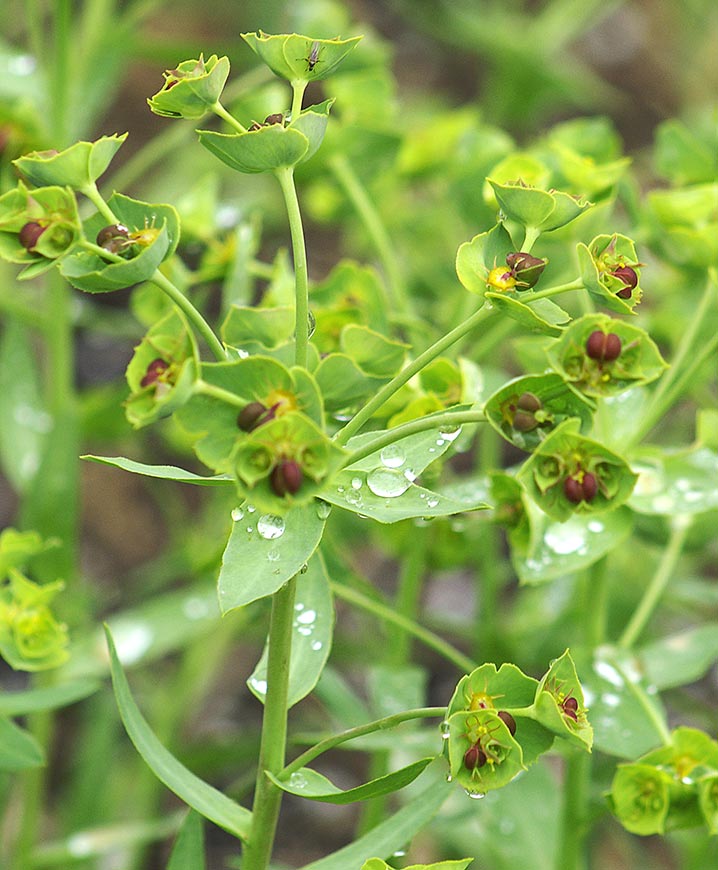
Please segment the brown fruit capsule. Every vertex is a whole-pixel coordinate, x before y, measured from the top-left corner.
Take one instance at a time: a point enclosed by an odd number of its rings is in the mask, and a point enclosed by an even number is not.
[[[303,482],[303,473],[300,466],[295,460],[285,460],[280,461],[271,472],[270,479],[270,485],[275,494],[282,497],[288,494],[293,495],[297,493]]]
[[[261,418],[266,414],[268,409],[259,401],[255,401],[247,404],[238,415],[237,420],[237,425],[242,431],[251,432],[263,422],[266,422]]]
[[[267,116],[264,121],[264,125],[268,125],[283,124],[284,120],[284,117],[282,113],[275,113]]]
[[[522,410],[530,412],[534,412],[542,408],[542,404],[539,398],[534,394],[530,392],[524,392],[517,401],[517,407]]]
[[[578,721],[578,709],[579,705],[577,699],[571,696],[569,696],[562,701],[561,706],[563,713],[574,721]]]
[[[588,502],[592,501],[596,494],[598,489],[598,484],[595,475],[587,471],[583,476],[581,487],[582,487],[583,499]]]
[[[506,255],[506,263],[511,268],[512,272],[517,279],[520,286],[516,289],[528,289],[534,286],[538,281],[547,264],[547,260],[535,257],[525,252],[512,252]]]
[[[21,245],[30,252],[34,248],[43,232],[45,231],[46,227],[36,221],[29,221],[20,230],[18,234],[18,238]]]
[[[580,503],[583,499],[583,490],[579,481],[572,477],[567,477],[564,481],[564,494],[569,501],[575,504]]]
[[[514,736],[516,732],[516,722],[514,718],[511,714],[506,711],[500,710],[497,715],[504,723],[510,732],[511,736]]]
[[[157,381],[162,373],[170,367],[167,362],[161,358],[157,358],[150,362],[144,375],[140,382],[140,387],[145,387],[149,386]]]
[[[605,333],[599,329],[590,334],[586,342],[585,350],[588,357],[600,362],[611,362],[617,359],[621,352],[622,348],[622,344],[620,339],[615,333]]]
[[[464,755],[463,761],[464,765],[468,770],[472,771],[484,766],[487,761],[487,756],[478,743],[469,748]]]
[[[611,274],[623,282],[625,286],[615,294],[620,298],[625,299],[630,299],[633,291],[638,283],[638,276],[635,270],[631,266],[623,265],[615,269]]]

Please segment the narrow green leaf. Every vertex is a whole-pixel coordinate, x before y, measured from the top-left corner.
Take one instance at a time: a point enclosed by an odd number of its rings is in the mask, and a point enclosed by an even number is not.
[[[291,775],[287,781],[280,780],[268,773],[266,774],[273,783],[286,792],[316,801],[338,804],[345,804],[365,800],[397,791],[416,779],[434,758],[427,757],[398,770],[354,788],[343,790],[337,787],[323,775],[309,768],[302,768]]]
[[[204,845],[204,836],[201,816],[190,811],[179,832],[167,866],[167,870],[205,870]]]
[[[202,780],[182,765],[159,741],[142,715],[131,694],[129,685],[120,664],[110,631],[106,628],[107,643],[111,661],[112,680],[120,715],[130,738],[140,754],[159,780],[190,806],[203,816],[242,840],[246,840],[249,834],[251,819],[251,813]]]
[[[233,483],[234,479],[230,475],[222,474],[205,477],[178,467],[166,465],[150,465],[142,463],[123,457],[107,457],[91,455],[84,455],[79,458],[118,468],[125,471],[150,477],[187,483],[206,486],[225,485]]]
[[[444,759],[437,759],[429,765],[419,780],[423,786],[402,809],[347,846],[322,859],[305,866],[302,870],[345,870],[361,866],[363,862],[376,855],[388,857],[411,840],[414,835],[425,826],[438,811],[452,790],[451,784],[446,781],[446,765]]]
[[[0,692],[0,715],[7,716],[17,716],[37,712],[58,709],[68,706],[93,694],[100,687],[100,683],[93,679],[82,679],[48,687],[14,692]]]
[[[0,342],[0,460],[4,473],[17,491],[23,493],[34,477],[40,464],[44,443],[52,422],[43,405],[36,359],[32,351],[27,331],[12,318],[7,318]]]
[[[235,519],[223,557],[218,583],[218,591],[221,610],[224,613],[272,594],[302,569],[317,548],[323,534],[326,513],[321,517],[322,509],[316,502],[292,508],[283,519],[269,514],[250,513],[248,509]]]
[[[297,580],[295,609],[289,670],[288,706],[292,706],[311,692],[319,679],[330,652],[334,623],[334,609],[330,583],[321,554],[316,552],[309,562],[307,571],[299,575]],[[266,645],[262,656],[247,683],[254,695],[263,703],[266,692],[268,651]]]
[[[45,762],[44,756],[41,748],[33,736],[6,718],[0,716],[0,771],[14,772],[43,766]]]
[[[473,862],[473,858],[443,861],[428,864],[412,865],[404,869],[406,870],[465,870]],[[392,870],[391,866],[381,859],[376,858],[372,858],[362,866],[362,870]]]

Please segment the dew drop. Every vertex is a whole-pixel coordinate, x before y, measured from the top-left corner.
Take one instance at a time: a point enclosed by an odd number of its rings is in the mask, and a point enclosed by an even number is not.
[[[340,484],[337,488],[337,492],[341,494],[344,493],[345,489],[345,487],[341,485]]]
[[[304,775],[298,772],[291,773],[289,780],[289,785],[294,788],[302,788],[306,786],[306,779]]]
[[[447,774],[445,778],[445,779],[447,783],[451,783],[453,781],[453,777],[451,774]]]
[[[357,490],[361,489],[362,485],[362,480],[358,477],[354,477],[351,482],[351,485],[352,489]]]
[[[351,490],[346,493],[345,498],[346,502],[354,507],[358,507],[362,506],[363,502],[362,497],[360,493],[354,490]]]
[[[429,497],[427,500],[427,506],[432,509],[436,507],[439,503],[439,499],[436,497]]]
[[[437,447],[443,447],[445,442],[443,438],[437,438],[436,442],[435,442]]]
[[[417,479],[417,475],[412,468],[407,468],[404,472],[404,476],[411,484]]]
[[[299,572],[300,574],[304,574],[306,573],[308,569],[308,565],[306,563],[302,565]]]
[[[320,499],[317,499],[316,504],[316,509],[317,517],[321,520],[327,519],[331,512],[331,505],[328,503]]]
[[[380,458],[383,465],[388,468],[400,468],[405,462],[405,455],[399,446],[395,444],[391,444],[382,449],[380,453]]]
[[[232,510],[231,515],[232,520],[235,522],[241,521],[244,517],[244,512],[241,507],[237,507]]]
[[[316,611],[309,609],[305,610],[297,616],[297,623],[308,624],[316,622]]]
[[[448,720],[444,720],[440,725],[440,729],[441,735],[444,740],[448,739],[450,735],[450,725]]]
[[[485,793],[469,790],[467,788],[466,793],[470,798],[475,800],[485,798]]]
[[[254,530],[252,526],[247,526],[246,530],[248,534],[252,534]]]
[[[256,511],[256,507],[254,505],[250,504],[249,504],[245,507],[247,507],[247,511],[250,513],[254,513]]]
[[[406,856],[406,850],[404,849],[398,849],[392,854],[391,858],[402,858]]]
[[[317,640],[318,641],[314,641],[311,645],[311,649],[314,651],[318,651],[321,650],[323,646],[322,642]]]
[[[369,472],[367,476],[367,483],[368,487],[373,494],[382,498],[393,498],[402,495],[409,487],[409,482],[401,472],[395,469],[383,467],[378,467]]]
[[[278,516],[270,514],[265,514],[259,517],[257,524],[257,530],[261,537],[267,540],[272,540],[281,537],[284,532],[285,526],[284,520]]]
[[[280,551],[276,548],[271,548],[267,554],[267,559],[273,562],[278,561],[280,557]]]
[[[250,682],[253,689],[260,694],[266,694],[267,688],[267,681],[262,679],[252,677]]]
[[[439,431],[439,437],[445,441],[452,442],[460,435],[461,431],[461,426],[459,426],[454,429],[447,431]]]

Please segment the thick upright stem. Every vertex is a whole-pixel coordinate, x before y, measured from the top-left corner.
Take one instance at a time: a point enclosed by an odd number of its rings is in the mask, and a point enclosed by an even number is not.
[[[266,870],[270,860],[283,793],[266,777],[265,772],[278,776],[284,767],[287,727],[287,710],[289,663],[290,659],[296,582],[296,576],[276,593],[273,600],[268,646],[267,677],[267,692],[265,698],[259,761],[252,814],[252,826],[249,839],[244,851],[242,864],[243,870]]]
[[[296,292],[295,359],[296,365],[306,367],[309,336],[308,273],[305,241],[300,210],[294,182],[292,168],[281,168],[275,173],[281,187],[285,201],[291,233]]]

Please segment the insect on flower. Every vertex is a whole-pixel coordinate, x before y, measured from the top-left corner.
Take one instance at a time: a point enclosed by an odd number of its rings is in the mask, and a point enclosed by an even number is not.
[[[316,65],[320,62],[319,59],[320,45],[318,41],[314,41],[309,54],[304,60],[306,61],[309,73],[313,71]]]

